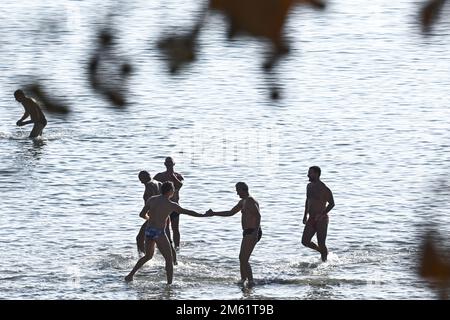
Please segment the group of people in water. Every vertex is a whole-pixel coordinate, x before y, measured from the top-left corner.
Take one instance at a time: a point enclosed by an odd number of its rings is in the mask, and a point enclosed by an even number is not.
[[[243,234],[239,256],[241,280],[239,282],[244,284],[246,280],[249,287],[254,284],[252,269],[249,262],[251,254],[262,236],[260,207],[258,202],[250,195],[248,185],[244,182],[238,182],[235,187],[237,194],[241,199],[230,211],[214,211],[210,209],[202,214],[184,208],[179,205],[179,192],[183,185],[184,179],[182,175],[174,171],[175,163],[171,157],[167,157],[164,163],[166,170],[155,175],[153,179],[147,171],[141,171],[138,176],[140,181],[145,185],[144,198],[144,206],[139,215],[145,220],[136,237],[138,251],[144,254],[125,278],[126,281],[132,281],[135,273],[148,261],[153,257],[156,245],[164,258],[167,278],[167,283],[171,285],[173,278],[173,266],[177,264],[177,251],[180,246],[180,233],[179,229],[180,213],[195,217],[232,216],[239,212],[243,213],[241,219]],[[307,185],[305,205],[303,219],[304,229],[301,244],[319,252],[323,261],[327,260],[328,250],[326,246],[326,241],[329,219],[328,214],[335,204],[331,190],[320,180],[321,170],[319,166],[311,166],[308,171],[309,184]],[[33,123],[34,125],[29,137],[35,138],[41,135],[47,123],[45,116],[38,104],[32,98],[26,97],[22,90],[15,90],[14,95],[15,99],[23,105],[25,111],[22,117],[17,121],[16,125],[21,126]],[[317,235],[317,244],[311,241],[314,235]],[[29,116],[30,120],[24,122]]]
[[[247,281],[248,286],[254,285],[253,273],[249,260],[256,245],[262,237],[261,218],[259,203],[250,195],[248,185],[244,182],[237,182],[235,191],[241,200],[229,211],[214,211],[210,209],[202,214],[179,206],[179,193],[184,181],[182,175],[174,171],[174,160],[169,156],[165,160],[166,171],[159,173],[152,179],[148,171],[141,171],[138,176],[141,182],[145,185],[144,198],[145,204],[139,215],[145,220],[136,238],[138,250],[144,254],[125,278],[126,281],[132,281],[135,274],[144,264],[152,258],[157,246],[165,260],[165,266],[168,284],[172,284],[173,276],[173,266],[177,264],[176,253],[180,244],[179,219],[180,213],[195,217],[232,216],[240,212],[242,213],[241,221],[243,234],[239,256],[241,278],[239,283],[243,284]],[[319,252],[323,261],[327,260],[328,250],[325,243],[326,239],[329,219],[328,214],[334,206],[333,192],[320,180],[321,170],[318,166],[311,166],[308,171],[308,177],[310,182],[307,187],[307,198],[305,204],[303,220],[305,226],[302,239],[302,244]],[[169,225],[171,224],[174,237],[172,242]],[[317,244],[311,241],[315,234],[317,234]]]

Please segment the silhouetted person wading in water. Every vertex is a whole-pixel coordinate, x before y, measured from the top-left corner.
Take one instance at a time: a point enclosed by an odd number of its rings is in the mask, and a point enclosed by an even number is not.
[[[30,133],[29,137],[34,138],[42,135],[43,130],[47,124],[47,121],[41,109],[37,103],[33,99],[26,97],[22,90],[19,89],[14,92],[14,96],[16,100],[22,104],[25,110],[24,114],[21,119],[19,119],[16,123],[17,126],[23,126],[29,124],[34,123],[33,129]],[[25,121],[29,116],[31,120]]]
[[[307,198],[305,204],[305,208],[303,220],[303,224],[305,224],[302,240],[302,244],[319,252],[320,252],[322,261],[327,261],[328,250],[325,243],[326,241],[328,224],[329,220],[328,214],[335,204],[331,190],[320,180],[321,170],[318,166],[309,167],[308,176],[310,182],[307,186]],[[311,241],[312,237],[317,233],[317,237],[318,245],[317,245]]]

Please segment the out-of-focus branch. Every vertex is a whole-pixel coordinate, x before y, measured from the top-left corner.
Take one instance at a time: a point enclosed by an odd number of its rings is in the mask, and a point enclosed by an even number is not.
[[[95,52],[90,59],[88,67],[88,76],[91,87],[97,92],[102,95],[116,107],[123,107],[126,105],[126,101],[124,91],[126,91],[126,80],[132,71],[132,67],[129,63],[120,61],[121,59],[114,54],[114,48],[115,44],[113,34],[110,29],[103,29],[99,34],[97,47]],[[109,64],[104,64],[107,66],[102,68],[101,69],[102,59],[111,60]],[[116,67],[118,64],[119,68]]]
[[[420,12],[421,22],[424,31],[428,31],[432,26],[438,19],[442,10],[443,5],[445,4],[446,0],[428,0],[423,6]]]
[[[56,101],[54,97],[50,97],[48,93],[44,90],[40,84],[36,82],[32,84],[25,87],[24,89],[28,92],[40,102],[45,110],[52,113],[63,114],[68,114],[70,111],[69,107],[62,103],[58,101]]]
[[[439,291],[438,292],[441,299],[448,299],[448,291],[450,287],[450,262],[442,250],[438,249],[436,240],[429,233],[425,238],[421,252],[419,270],[419,275],[430,281],[431,286]]]

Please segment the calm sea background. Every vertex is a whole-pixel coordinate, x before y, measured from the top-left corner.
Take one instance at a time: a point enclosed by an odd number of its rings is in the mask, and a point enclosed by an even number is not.
[[[247,38],[227,43],[224,19],[218,14],[210,16],[200,36],[198,61],[171,77],[154,44],[165,32],[191,27],[203,3],[195,1],[54,1],[2,1],[0,12],[0,299],[432,299],[438,297],[417,274],[420,235],[432,224],[444,235],[450,234],[449,163],[450,22],[447,13],[429,36],[424,36],[417,23],[418,1],[332,1],[323,13],[300,5],[291,13],[286,30],[292,44],[292,53],[281,61],[276,70],[282,98],[276,102],[269,98],[269,83],[261,70],[264,44]],[[258,286],[245,291],[235,284],[239,278],[240,216],[204,218],[181,217],[181,249],[172,287],[166,287],[163,259],[159,253],[127,284],[122,280],[138,259],[134,238],[140,226],[143,189],[136,176],[144,168],[153,175],[164,170],[163,161],[169,154],[176,160],[176,170],[185,176],[180,202],[184,207],[200,211],[230,209],[238,201],[233,184],[246,180],[254,197],[260,202],[264,235],[250,259]],[[96,34],[110,12],[117,35],[116,53],[134,65],[128,88],[129,105],[122,111],[112,107],[89,87],[85,67],[95,47]],[[300,245],[308,166],[321,165],[323,181],[333,190],[336,204],[330,215],[328,246],[330,251],[329,262],[321,264],[318,254]],[[27,136],[32,127],[15,127],[24,109],[13,98],[14,89],[37,80],[53,96],[71,106],[72,111],[67,117],[47,113],[48,125],[41,140],[32,142]]]

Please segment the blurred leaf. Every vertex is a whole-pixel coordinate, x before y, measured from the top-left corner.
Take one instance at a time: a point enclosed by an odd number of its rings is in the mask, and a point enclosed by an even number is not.
[[[26,87],[25,90],[31,93],[38,101],[42,103],[44,108],[51,113],[68,114],[70,111],[69,107],[59,102],[55,101],[55,99],[50,97],[45,91],[39,83],[35,83]]]
[[[425,239],[421,252],[419,271],[420,276],[430,281],[430,286],[437,291],[441,299],[448,299],[448,294],[450,287],[450,261],[446,258],[445,253],[437,248],[436,242],[429,233]]]
[[[201,23],[198,23],[192,30],[186,34],[175,34],[166,36],[161,39],[158,43],[158,47],[164,56],[167,61],[171,73],[176,73],[182,66],[192,62],[196,60],[197,44],[197,40],[199,32],[201,28]]]
[[[226,17],[228,21],[228,38],[231,39],[239,35],[244,34],[250,35],[255,37],[268,39],[272,45],[269,55],[263,65],[264,70],[269,73],[271,71],[282,56],[289,53],[289,45],[286,41],[284,33],[284,27],[290,10],[297,4],[307,4],[319,9],[325,8],[325,3],[319,0],[209,0],[209,9],[222,12]],[[270,92],[271,99],[276,100],[280,98],[280,92],[273,83]]]
[[[305,3],[310,4],[317,8],[324,8],[324,3],[317,0],[226,0],[210,0],[210,9],[220,11],[228,18],[229,24],[228,36],[231,38],[243,32],[254,36],[268,38],[279,51],[284,51],[286,48],[283,39],[283,31],[285,22],[290,9],[297,3]]]
[[[431,236],[427,236],[424,244],[422,250],[422,256],[420,270],[420,275],[425,278],[430,278],[438,281],[447,282],[450,280],[450,263],[444,260],[444,255],[440,252],[438,250],[435,242]]]
[[[283,42],[282,37],[282,32],[287,15],[290,9],[294,5],[295,0],[210,0],[210,9],[221,11],[227,18],[229,23],[228,37],[231,38],[243,32],[254,36],[267,38],[277,47],[281,47]]]
[[[428,0],[422,8],[420,13],[421,17],[421,22],[424,29],[427,30],[436,22],[442,10],[442,8],[446,0]]]
[[[88,74],[89,82],[93,90],[100,94],[115,106],[118,107],[123,107],[126,105],[126,101],[124,93],[126,90],[126,82],[127,78],[131,73],[133,69],[131,64],[122,61],[115,53],[115,45],[113,33],[110,29],[106,28],[99,32],[97,47],[88,64]],[[109,63],[102,63],[102,60],[109,60]]]

